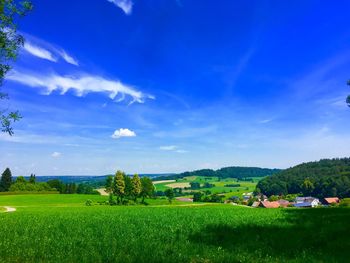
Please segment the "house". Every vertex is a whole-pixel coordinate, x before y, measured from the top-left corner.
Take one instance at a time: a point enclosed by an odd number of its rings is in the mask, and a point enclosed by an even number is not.
[[[254,208],[255,208],[259,207],[260,203],[259,201],[255,201],[256,202],[252,202],[254,203],[250,206]]]
[[[327,197],[329,198],[324,198],[324,202],[326,205],[337,204],[340,202],[340,201],[338,197]]]
[[[321,204],[319,200],[319,199],[312,197],[308,196],[310,197],[296,197],[295,202],[296,204],[307,203],[311,203],[316,206]]]
[[[273,202],[267,201],[264,201],[260,202],[260,203],[259,207],[266,208],[279,208],[280,206],[278,202],[276,201],[271,201]]]
[[[295,202],[294,207],[315,207],[320,205],[321,204],[319,200],[319,199],[311,197],[297,197],[296,200],[296,204]]]
[[[250,199],[252,196],[250,195],[244,195],[242,196],[244,201],[245,199],[246,201]]]
[[[280,207],[288,207],[289,204],[290,206],[290,202],[286,200],[281,199],[281,200],[276,201],[279,203]]]

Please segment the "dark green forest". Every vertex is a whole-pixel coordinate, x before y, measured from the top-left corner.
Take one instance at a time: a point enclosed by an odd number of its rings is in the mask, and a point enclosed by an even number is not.
[[[319,161],[304,163],[282,171],[278,173],[263,179],[258,183],[256,190],[268,196],[275,195],[297,194],[310,195],[320,198],[335,196],[342,198],[346,197],[350,197],[350,158],[338,158],[336,159],[323,159]]]
[[[204,169],[192,171],[188,171],[183,173],[157,177],[153,180],[161,180],[178,179],[189,176],[198,176],[211,177],[228,178],[232,178],[243,179],[249,177],[262,177],[275,174],[281,171],[280,169],[273,169],[254,167],[244,167],[235,166],[231,167],[227,167],[216,170],[208,169]]]

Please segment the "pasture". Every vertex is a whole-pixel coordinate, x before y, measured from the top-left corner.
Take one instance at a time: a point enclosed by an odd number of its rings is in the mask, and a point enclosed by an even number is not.
[[[350,256],[350,226],[347,221],[350,216],[350,209],[333,208],[311,209],[252,209],[221,204],[178,206],[178,204],[166,205],[132,206],[127,207],[98,205],[88,207],[83,204],[87,198],[97,201],[106,199],[106,197],[77,195],[52,195],[26,196],[0,196],[0,206],[13,206],[17,208],[17,212],[0,214],[0,262],[287,262],[346,262]]]
[[[239,181],[235,178],[229,178],[221,179],[217,177],[192,176],[191,176],[187,177],[182,178],[184,179],[179,179],[170,183],[169,181],[156,181],[155,187],[157,191],[164,191],[168,188],[181,188],[190,187],[190,182],[197,182],[201,184],[208,183],[214,184],[216,186],[209,188],[205,188],[203,187],[199,190],[204,191],[209,190],[213,194],[223,194],[227,198],[234,196],[241,197],[245,193],[254,191],[257,183],[262,177],[256,177],[250,178],[254,181]],[[239,184],[240,186],[233,187],[229,186],[228,185],[232,184]],[[183,192],[190,191],[198,191],[196,190],[186,190]]]

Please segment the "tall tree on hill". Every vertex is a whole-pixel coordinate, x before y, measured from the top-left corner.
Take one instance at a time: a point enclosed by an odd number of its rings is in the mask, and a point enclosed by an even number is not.
[[[9,189],[12,183],[12,174],[9,168],[6,168],[4,172],[2,174],[0,182],[0,191],[9,191]]]
[[[117,197],[117,199],[118,203],[122,202],[125,195],[125,186],[124,175],[125,175],[122,171],[118,170],[115,175],[114,179],[113,192]]]
[[[26,13],[32,9],[32,5],[30,1],[22,1],[20,2],[12,0],[0,0],[0,87],[2,84],[5,76],[11,68],[10,62],[16,59],[19,49],[24,43],[24,39],[17,31],[17,26],[15,22],[16,18],[24,16]],[[7,107],[2,106],[0,109],[0,123],[2,132],[8,133],[10,135],[14,134],[13,133],[12,123],[18,121],[21,117],[18,111],[13,111],[9,112]],[[8,94],[6,93],[0,92],[0,102],[8,98]]]
[[[36,178],[35,174],[31,174],[29,179],[29,183],[34,184],[36,182]]]
[[[132,192],[134,197],[135,202],[136,201],[140,194],[142,189],[141,182],[139,177],[138,174],[134,174],[133,178],[132,179],[132,184],[133,188]]]
[[[152,181],[149,177],[142,177],[141,180],[141,187],[142,189],[140,195],[142,198],[142,203],[144,203],[144,199],[147,197],[152,197],[154,194],[155,188]]]

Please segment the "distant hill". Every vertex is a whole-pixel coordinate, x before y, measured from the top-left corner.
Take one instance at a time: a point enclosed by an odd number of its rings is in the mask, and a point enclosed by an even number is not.
[[[325,159],[315,162],[304,163],[282,171],[278,173],[263,179],[257,184],[257,190],[267,195],[295,194],[312,195],[320,198],[329,196],[350,197],[350,158],[343,158],[339,159]]]
[[[189,172],[189,171],[183,173],[166,176],[157,177],[156,179],[158,180],[175,179],[179,179],[188,176],[204,176],[209,177],[230,178],[234,178],[241,179],[249,177],[262,177],[275,174],[281,171],[280,169],[274,169],[254,167],[246,167],[234,166],[232,167],[227,167],[216,170],[209,169],[205,169],[197,170]]]
[[[109,175],[96,176],[86,175],[64,175],[60,176],[37,176],[36,179],[37,182],[46,182],[49,180],[59,180],[64,183],[72,183],[81,184],[83,183],[95,186],[96,187],[105,185],[106,179]],[[162,176],[170,176],[174,174],[139,174],[140,177],[146,176],[152,178]],[[30,178],[28,177],[24,177],[28,180]]]

